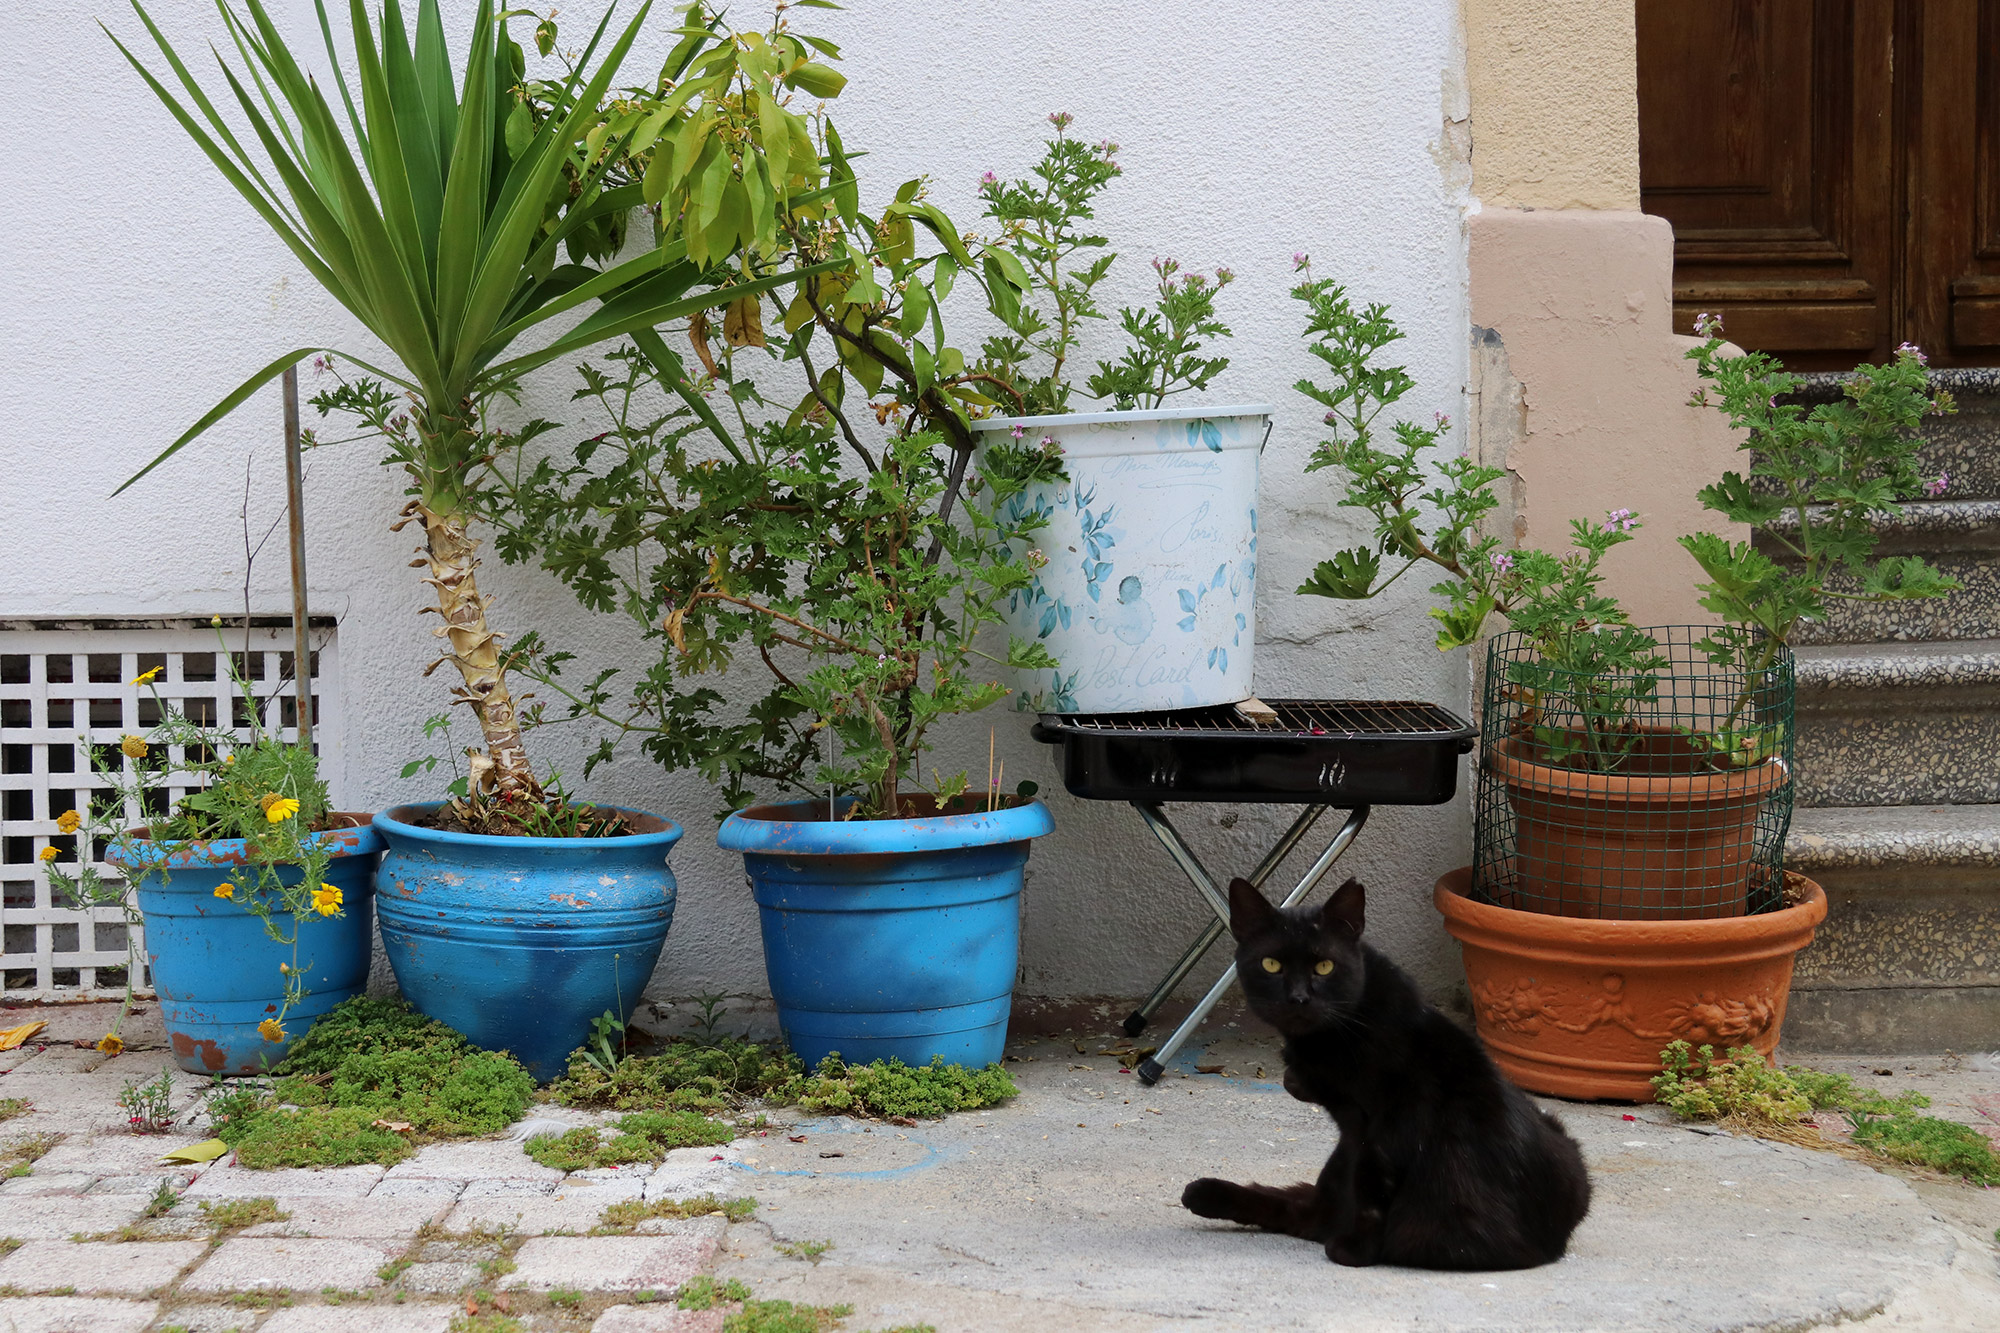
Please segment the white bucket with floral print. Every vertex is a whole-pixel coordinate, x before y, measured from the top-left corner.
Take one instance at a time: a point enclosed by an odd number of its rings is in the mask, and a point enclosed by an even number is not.
[[[1016,675],[1016,707],[1039,712],[1125,713],[1241,702],[1252,695],[1259,458],[1270,427],[1270,407],[1252,407],[1182,408],[993,419],[975,423],[974,430],[1031,444],[1050,441],[1062,451],[1068,480],[1032,486],[1007,504],[1048,517],[1032,541],[1046,558],[1030,587],[1013,597],[1007,611],[1010,632],[1045,644],[1060,666]]]

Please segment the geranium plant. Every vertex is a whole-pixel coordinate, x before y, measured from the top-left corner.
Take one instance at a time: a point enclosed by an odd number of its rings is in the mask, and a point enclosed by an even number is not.
[[[981,709],[1006,694],[984,663],[1053,666],[1045,650],[1018,640],[990,658],[979,633],[1030,574],[1033,521],[1002,527],[986,506],[959,503],[969,491],[1005,494],[1060,464],[1032,445],[990,451],[974,464],[970,420],[1017,396],[1002,379],[971,366],[945,334],[944,308],[955,289],[973,286],[1002,321],[1016,320],[1027,276],[1009,250],[965,238],[916,179],[864,212],[857,178],[824,101],[839,91],[832,44],[795,33],[782,9],[767,30],[738,33],[716,17],[694,29],[688,79],[664,94],[618,101],[604,110],[614,136],[637,124],[619,168],[657,205],[661,234],[714,262],[726,305],[720,330],[704,314],[640,334],[599,363],[583,365],[577,396],[605,426],[562,457],[507,447],[485,466],[501,553],[553,570],[593,609],[624,609],[660,648],[659,662],[633,681],[608,668],[586,684],[565,679],[566,652],[529,638],[512,660],[564,703],[564,716],[610,726],[593,764],[630,737],[668,768],[694,767],[721,784],[731,807],[748,803],[754,785],[855,799],[849,816],[899,816],[937,719]],[[758,91],[755,76],[811,49],[819,104],[800,113]],[[725,673],[751,654],[765,684],[748,702],[731,698]],[[932,776],[933,798],[945,805],[966,788],[966,776]]]
[[[76,838],[76,862],[65,863],[54,845],[41,853],[51,888],[69,910],[116,908],[126,917],[129,942],[143,921],[124,879],[106,879],[94,866],[108,848],[133,873],[170,879],[175,861],[222,839],[242,839],[243,857],[213,895],[260,920],[269,938],[291,951],[283,970],[282,1004],[260,1023],[260,1034],[271,1043],[285,1041],[285,1013],[305,995],[311,959],[300,956],[301,927],[315,919],[345,915],[343,892],[325,879],[335,848],[318,834],[346,824],[334,819],[311,746],[285,741],[266,726],[261,705],[222,636],[216,619],[219,656],[241,700],[242,731],[200,725],[160,696],[154,681],[159,667],[142,673],[131,682],[149,690],[161,720],[143,735],[125,735],[117,746],[80,743],[104,787],[84,808],[58,815],[57,829]],[[130,1009],[137,966],[128,945],[126,1000],[99,1048],[113,1054],[124,1048],[119,1028]],[[131,827],[132,810],[149,820],[143,827]]]
[[[1505,473],[1465,455],[1435,458],[1450,421],[1441,414],[1429,426],[1396,419],[1380,440],[1382,415],[1415,384],[1403,367],[1379,365],[1376,355],[1403,336],[1383,305],[1358,306],[1338,282],[1312,278],[1302,255],[1303,278],[1292,294],[1306,305],[1308,350],[1334,372],[1330,386],[1303,379],[1295,387],[1322,405],[1334,434],[1313,452],[1308,471],[1337,467],[1347,475],[1341,505],[1363,509],[1375,520],[1374,540],[1321,562],[1298,592],[1341,599],[1373,598],[1420,564],[1444,574],[1430,589],[1445,604],[1432,608],[1440,651],[1474,643],[1496,612],[1528,639],[1535,656],[1509,664],[1509,681],[1533,699],[1534,740],[1548,762],[1613,772],[1638,745],[1633,711],[1655,695],[1669,659],[1601,588],[1601,557],[1641,525],[1632,510],[1613,510],[1602,522],[1572,521],[1572,555],[1508,549],[1481,524],[1499,503],[1491,488]],[[1748,543],[1700,532],[1680,539],[1709,577],[1696,588],[1723,623],[1699,642],[1711,663],[1743,677],[1733,705],[1713,726],[1680,729],[1721,764],[1744,765],[1769,757],[1782,738],[1776,725],[1743,716],[1778,656],[1833,600],[1882,601],[1943,595],[1959,585],[1915,556],[1876,557],[1876,523],[1912,498],[1941,495],[1947,478],[1925,479],[1914,467],[1922,417],[1952,410],[1948,395],[1930,393],[1920,350],[1907,345],[1886,365],[1860,367],[1837,402],[1808,408],[1788,399],[1800,382],[1763,353],[1723,356],[1719,321],[1701,317],[1707,341],[1689,351],[1705,383],[1693,402],[1719,406],[1746,435],[1740,447],[1754,456],[1748,477],[1729,472],[1698,495],[1706,508],[1758,528],[1792,558],[1784,564]],[[1399,566],[1382,578],[1385,559]]]
[[[1074,118],[1065,111],[1047,117],[1056,130],[1029,178],[1004,182],[988,171],[978,186],[987,217],[1000,224],[1002,238],[1020,253],[1032,284],[1011,332],[985,340],[982,367],[1018,389],[1023,415],[1068,413],[1072,389],[1070,359],[1081,344],[1085,321],[1106,318],[1093,295],[1116,259],[1107,238],[1091,233],[1082,225],[1094,221],[1096,197],[1122,172],[1114,157],[1120,146],[1106,139],[1088,147],[1067,134]],[[1216,298],[1235,276],[1225,267],[1209,274],[1185,270],[1176,258],[1153,259],[1157,292],[1152,308],[1122,308],[1119,323],[1129,343],[1116,362],[1100,360],[1087,382],[1088,393],[1123,410],[1160,407],[1174,394],[1206,388],[1228,365],[1227,357],[1201,355],[1205,342],[1231,335],[1216,314]]]

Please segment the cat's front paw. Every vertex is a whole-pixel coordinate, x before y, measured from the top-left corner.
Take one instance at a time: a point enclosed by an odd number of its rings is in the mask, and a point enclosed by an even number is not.
[[[1238,1187],[1231,1183],[1217,1178],[1202,1178],[1189,1183],[1184,1189],[1181,1201],[1183,1206],[1196,1215],[1204,1218],[1233,1220],[1235,1216]]]

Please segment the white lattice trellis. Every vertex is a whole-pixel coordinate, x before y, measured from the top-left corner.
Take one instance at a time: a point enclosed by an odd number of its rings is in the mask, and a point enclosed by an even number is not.
[[[0,982],[9,998],[75,998],[123,992],[127,958],[124,917],[114,908],[74,912],[56,905],[38,854],[53,844],[67,863],[76,860],[76,837],[61,835],[54,820],[67,809],[82,809],[106,790],[83,746],[95,745],[114,758],[122,735],[143,732],[160,719],[151,691],[129,683],[145,670],[162,667],[154,682],[160,697],[198,723],[241,729],[249,718],[230,681],[215,632],[205,620],[0,622]],[[246,634],[239,620],[224,632],[229,650],[243,662],[265,726],[294,739],[296,716],[290,620],[255,619]],[[326,775],[338,772],[337,659],[332,622],[313,619],[310,669],[314,738]],[[132,805],[123,814],[133,824],[143,823],[147,813]]]

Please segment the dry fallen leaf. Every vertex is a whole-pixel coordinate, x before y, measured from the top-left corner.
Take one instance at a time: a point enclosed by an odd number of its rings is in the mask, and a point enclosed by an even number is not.
[[[915,1127],[918,1122],[914,1119],[909,1117],[897,1116],[890,1116],[889,1122],[896,1125],[907,1127]]]
[[[819,1157],[823,1159],[841,1158],[845,1153],[838,1151],[824,1151],[819,1153]]]
[[[0,1031],[0,1050],[8,1050],[17,1048],[30,1038],[47,1026],[46,1021],[36,1021]],[[94,1046],[95,1042],[86,1044]]]
[[[802,1143],[807,1142],[807,1135],[794,1135],[788,1137],[788,1141],[796,1143]]]
[[[495,1309],[504,1314],[511,1312],[511,1299],[503,1293],[493,1296],[491,1303]]]
[[[1221,1064],[1197,1064],[1196,1071],[1203,1074],[1221,1074],[1225,1072],[1225,1066]]]
[[[415,1132],[413,1123],[382,1119],[377,1119],[372,1122],[372,1127],[392,1132],[405,1134]]]

